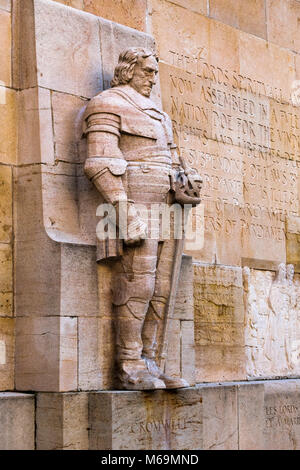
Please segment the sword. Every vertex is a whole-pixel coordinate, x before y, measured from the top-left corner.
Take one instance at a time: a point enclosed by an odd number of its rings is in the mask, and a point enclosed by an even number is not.
[[[171,288],[170,293],[166,307],[161,344],[160,345],[158,357],[158,362],[161,369],[164,370],[167,355],[168,343],[168,339],[167,339],[170,321],[174,311],[182,261],[182,255],[184,247],[184,235],[186,221],[184,220],[183,225],[184,225],[181,238],[176,240],[176,243],[174,261],[172,271]],[[183,159],[179,156],[180,163],[185,175],[185,180],[182,180],[182,184],[179,183],[179,191],[183,194],[178,194],[176,190],[176,182],[173,182],[173,189],[177,197],[177,201],[181,201],[183,207],[187,204],[191,206],[197,205],[201,202],[200,197],[200,189],[199,184],[202,184],[202,179],[196,174],[194,180],[187,178],[193,174]]]
[[[176,240],[175,254],[172,272],[171,287],[170,293],[166,307],[163,329],[162,338],[158,358],[159,367],[164,370],[166,360],[167,356],[168,344],[168,335],[167,335],[169,328],[170,320],[173,314],[175,306],[180,273],[182,260],[182,256],[184,245],[184,237]]]

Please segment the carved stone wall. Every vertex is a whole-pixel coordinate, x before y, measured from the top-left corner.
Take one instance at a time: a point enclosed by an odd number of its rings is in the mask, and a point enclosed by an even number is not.
[[[296,0],[107,0],[0,0],[0,391],[79,392],[75,394],[40,394],[38,400],[38,446],[66,448],[72,443],[71,430],[87,428],[87,394],[82,392],[112,387],[113,330],[110,306],[110,272],[108,266],[95,266],[95,231],[98,196],[81,171],[86,148],[82,142],[80,121],[85,104],[97,92],[108,87],[119,51],[128,45],[143,44],[153,47],[153,36],[160,58],[160,83],[154,92],[172,118],[176,137],[183,158],[198,169],[204,180],[203,196],[205,236],[202,250],[186,252],[194,259],[194,274],[189,257],[184,260],[176,309],[172,322],[173,340],[169,346],[169,373],[182,374],[193,383],[300,377],[300,212],[299,208],[300,128],[300,52],[299,31],[300,3]],[[227,386],[223,396],[213,387],[203,388],[203,417],[198,420],[205,448],[237,447],[257,449],[264,438],[265,447],[299,448],[298,382],[284,381],[245,388],[241,385]],[[12,393],[0,398],[0,423],[7,423],[4,447],[34,447],[33,396]],[[47,433],[48,416],[46,411],[48,402],[54,403],[55,416],[67,429],[64,442]],[[238,415],[220,430],[214,416],[231,416],[239,405]],[[75,448],[87,448],[87,432],[78,433]],[[28,431],[27,439],[17,433],[24,423]],[[282,273],[290,265],[294,266],[295,276]],[[255,404],[259,403],[259,419],[254,423],[251,416],[256,416]],[[173,405],[162,400],[164,410]],[[180,436],[182,421],[174,434]],[[240,434],[237,439],[236,418]]]
[[[245,342],[247,361],[247,377],[299,376],[300,370],[299,354],[300,350],[300,331],[299,326],[300,304],[300,276],[296,275],[294,279],[287,280],[285,276],[279,278],[280,272],[285,270],[285,266],[281,265],[275,279],[273,273],[267,271],[249,270],[245,276],[245,309],[246,317]]]
[[[189,253],[195,261],[195,282],[194,286],[195,310],[196,381],[234,380],[250,378],[294,376],[299,374],[299,348],[297,344],[300,328],[295,318],[298,308],[290,298],[296,288],[297,276],[289,288],[272,283],[280,263],[292,264],[298,274],[300,253],[299,236],[300,104],[299,97],[299,24],[300,4],[294,1],[259,1],[241,2],[225,1],[193,2],[152,0],[151,24],[159,52],[162,95],[164,108],[172,118],[177,142],[183,157],[200,172],[204,180],[203,194],[205,235],[203,249]],[[243,291],[242,267],[251,268],[249,290]],[[166,21],[170,22],[170,28],[165,28]]]
[[[294,374],[296,369],[280,367],[276,371],[265,361],[252,370],[249,342],[253,341],[250,323],[258,301],[262,317],[270,315],[268,308],[260,306],[266,302],[267,294],[253,290],[241,315],[241,298],[232,308],[232,321],[238,331],[226,339],[219,327],[228,321],[225,312],[218,315],[219,326],[218,341],[211,331],[209,341],[205,331],[210,329],[214,320],[205,317],[207,297],[218,282],[217,271],[221,270],[224,279],[236,268],[251,267],[251,278],[262,277],[268,287],[280,262],[292,263],[299,273],[299,108],[294,87],[299,77],[299,46],[293,17],[299,7],[290,0],[277,2],[281,10],[285,7],[285,23],[276,21],[279,13],[271,2],[249,2],[245,10],[226,2],[170,2],[166,0],[152,0],[147,7],[145,1],[133,2],[132,9],[107,9],[103,3],[78,1],[60,3],[106,17],[154,34],[161,61],[160,70],[163,105],[173,118],[175,133],[183,157],[198,168],[204,179],[205,243],[202,251],[190,253],[196,261],[210,265],[215,277],[206,283],[201,267],[196,266],[195,302],[196,308],[196,376],[198,381],[260,376]],[[45,317],[53,317],[53,332],[65,328],[57,316],[76,319],[70,327],[71,343],[96,331],[98,311],[107,311],[109,293],[102,295],[102,307],[96,307],[96,269],[92,262],[97,194],[84,179],[81,164],[86,149],[80,147],[80,117],[86,101],[99,90],[108,86],[117,52],[127,43],[127,30],[102,20],[99,37],[97,17],[48,2],[37,4],[34,26],[29,2],[22,3],[22,22],[18,22],[18,2],[14,2],[14,54],[11,60],[11,3],[6,0],[0,4],[1,30],[4,46],[1,50],[1,110],[1,216],[1,347],[2,389],[12,389],[14,385],[14,309],[19,319],[18,334],[29,321],[28,317],[34,317],[34,327],[42,331],[49,326]],[[97,354],[85,354],[92,346],[82,341],[83,350],[72,364],[78,375],[92,376]],[[222,370],[215,366],[214,351],[228,350],[228,359],[231,346],[238,355],[236,370],[226,372],[226,359]],[[17,245],[12,256],[12,196],[14,191]],[[79,277],[90,274],[75,303]],[[86,388],[110,381],[95,375]],[[54,6],[58,8],[64,22],[58,20],[55,30],[51,27],[55,21]],[[13,262],[19,280],[13,297]],[[23,49],[24,37],[36,45],[30,51]],[[104,315],[105,329],[112,336],[111,319]],[[143,36],[135,32],[130,37],[130,43],[141,42]],[[23,57],[21,68],[17,67],[16,49]],[[17,126],[15,97],[18,93],[19,118]],[[12,188],[12,168],[16,165],[13,176],[19,187]],[[226,312],[227,302],[220,299],[221,310]],[[94,359],[85,364],[83,358],[91,355]],[[70,255],[70,242],[78,254]],[[203,299],[198,292],[199,281],[204,293]],[[25,370],[22,359],[16,370]],[[98,287],[102,293],[107,290],[105,284]],[[170,30],[164,26],[170,20],[172,24]],[[18,200],[22,202],[22,210],[18,210]],[[83,379],[79,379],[80,387],[85,387]],[[19,147],[17,160],[17,127]],[[45,256],[49,249],[53,256]],[[102,370],[109,370],[109,362]]]
[[[0,391],[14,390],[14,333],[15,321],[14,317],[13,278],[13,195],[13,168],[16,163],[17,154],[16,150],[17,136],[16,127],[17,123],[16,108],[16,99],[17,93],[12,87],[11,55],[12,51],[11,44],[12,37],[11,26],[12,22],[11,7],[11,2],[7,0],[0,0],[0,7],[0,121]]]

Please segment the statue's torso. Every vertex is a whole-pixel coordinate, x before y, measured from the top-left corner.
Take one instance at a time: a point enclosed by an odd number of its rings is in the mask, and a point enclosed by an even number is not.
[[[128,86],[123,86],[104,91],[94,98],[89,106],[91,112],[98,113],[102,112],[119,116],[120,120],[120,132],[119,147],[125,159],[129,162],[147,162],[160,163],[168,165],[172,165],[172,157],[170,149],[173,143],[172,128],[171,122],[167,114],[159,109],[152,100],[144,97]]]

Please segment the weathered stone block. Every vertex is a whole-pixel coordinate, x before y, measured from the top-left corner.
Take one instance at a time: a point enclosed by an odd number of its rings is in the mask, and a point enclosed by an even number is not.
[[[245,378],[244,324],[243,288],[242,279],[242,272],[240,268],[233,268],[217,266],[207,266],[195,265],[194,301],[195,305],[195,330],[196,378],[197,382],[225,381]]]
[[[79,318],[78,321],[79,345],[79,366],[78,371],[79,375],[78,380],[78,385],[80,390],[96,390],[103,389],[101,365],[104,355],[103,346],[100,341],[100,337],[99,324],[103,322],[98,318]]]
[[[193,307],[194,306],[193,299],[193,288],[194,270],[193,265],[192,258],[187,256],[183,256],[179,280],[175,306],[173,316],[174,319],[183,320],[194,320]]]
[[[295,450],[300,448],[300,393],[300,385],[299,380],[283,380],[285,381],[264,382],[265,395],[264,406],[265,414],[264,437],[264,450]]]
[[[37,233],[32,241],[17,242],[16,257],[16,300],[15,307],[17,316],[23,316],[32,317],[60,315],[61,288],[60,279],[58,275],[60,267],[60,252],[45,234],[38,241]],[[46,249],[48,253],[48,258],[44,259]]]
[[[225,386],[216,385],[212,386],[201,386],[197,389],[201,392],[202,397],[203,415],[203,450],[230,450],[238,448],[238,435],[239,431],[238,427],[237,406],[237,388],[233,386]]]
[[[36,421],[36,440],[37,450],[88,450],[89,446],[88,441],[88,394],[84,393],[37,393]]]
[[[208,11],[208,4],[207,0],[172,0],[169,2],[185,8],[190,11],[206,15]]]
[[[0,292],[0,316],[6,317],[8,316],[9,317],[13,315],[13,295],[12,291],[10,292]]]
[[[281,46],[292,50],[298,53],[300,52],[299,27],[300,6],[298,0],[267,0],[266,5],[267,11],[268,33],[268,40]]]
[[[251,265],[251,267],[259,269],[273,269],[281,262],[285,262],[286,258],[286,244],[284,216],[274,210],[273,208],[259,209],[255,212],[255,204],[251,208],[252,215],[248,218],[247,216],[241,220],[242,232],[241,230],[242,256],[241,264],[246,265]],[[247,214],[249,204],[247,203],[241,212]],[[262,188],[262,191],[259,191],[260,194],[268,192],[268,188]]]
[[[83,9],[84,5],[84,0],[54,0],[56,1],[70,7],[79,9]]]
[[[17,153],[17,144],[16,101],[16,91],[5,87],[0,83],[0,107],[1,111],[0,116],[0,163],[12,164],[16,163]]]
[[[240,61],[239,52],[239,32],[227,25],[216,21],[211,21],[209,35],[210,42],[207,51],[209,57],[212,64],[214,64],[222,70],[233,71],[238,69]],[[223,46],[227,43],[228,48]]]
[[[78,246],[63,244],[61,247],[61,314],[65,316],[95,317],[100,315],[99,311],[97,291],[97,266],[95,262],[95,248],[90,246]],[[85,278],[85,283],[82,285],[82,278]]]
[[[55,0],[66,5],[86,11],[93,14],[138,30],[144,31],[146,26],[147,5],[146,0],[103,0],[100,2],[97,0]]]
[[[54,391],[68,391],[77,390],[77,319],[64,317],[28,318],[17,318],[16,325],[16,389],[21,390]]]
[[[176,377],[181,377],[181,324],[180,320],[170,319],[169,325],[168,338],[168,348],[166,364],[166,374]]]
[[[297,278],[290,273],[287,279],[287,267],[282,263],[278,268],[276,274],[273,272],[244,269],[245,307],[245,336],[246,370],[247,378],[291,377],[299,374],[299,340],[300,332],[298,324],[298,316],[300,293]]]
[[[191,57],[194,55],[199,57],[206,53],[207,55],[206,45],[209,44],[209,25],[210,23],[208,19],[194,12],[187,9],[183,10],[179,5],[163,0],[151,0],[152,10],[152,35],[156,38],[158,52],[161,60],[171,65],[175,65],[179,63],[183,66],[190,66],[192,63]],[[170,27],[166,28],[167,23]]]
[[[180,450],[194,450],[202,448],[202,404],[201,393],[196,389],[187,389],[176,391],[134,392],[99,392],[90,394],[89,408],[90,450],[169,450],[173,449]]]
[[[0,243],[0,316],[12,316],[12,307],[11,309],[13,287],[12,286],[13,279],[12,266],[12,250],[11,245]]]
[[[14,388],[15,347],[15,320],[11,318],[0,318],[0,390],[4,391],[9,390],[13,390]]]
[[[76,163],[78,162],[78,144],[82,136],[82,115],[87,102],[80,97],[62,93],[52,92],[53,127],[54,131],[55,147],[55,158],[59,160]]]
[[[102,390],[114,388],[114,378],[115,360],[114,345],[115,341],[113,320],[108,318],[79,318],[79,346],[78,344],[79,352],[79,389],[84,390]]]
[[[78,214],[77,193],[76,168],[76,164],[70,164],[57,160],[57,165],[45,168],[41,167],[42,175],[43,191],[44,225],[48,235],[54,240],[60,242],[64,242],[75,243],[80,241],[80,230]],[[83,233],[82,242],[85,242]]]
[[[42,208],[41,186],[42,182],[41,169],[37,164],[32,167],[19,167],[14,174],[14,193],[16,208],[16,232],[15,236],[16,240],[15,250],[16,256],[16,294],[15,307],[17,316],[54,316],[60,314],[60,267],[61,261],[59,245],[52,241],[47,235],[44,224],[44,216]]]
[[[300,217],[291,216],[287,218],[286,225],[286,234],[287,238],[286,243],[286,260],[287,264],[293,264],[296,272],[300,272]]]
[[[12,236],[12,171],[10,167],[2,165],[0,165],[0,243],[10,243]]]
[[[1,435],[0,446],[0,450],[34,450],[35,446],[35,410],[34,395],[28,395],[20,393],[0,393],[0,431]]]
[[[11,16],[9,12],[4,10],[0,9],[0,38],[1,42],[0,53],[0,62],[1,66],[0,73],[0,86],[11,86]]]
[[[50,91],[46,89],[37,87],[22,90],[19,94],[18,104],[19,120],[19,163],[26,164],[43,162],[41,163],[54,164],[55,159],[54,154],[54,141],[52,120],[51,99]]]
[[[146,0],[128,0],[124,1],[116,0],[102,0],[100,3],[96,0],[84,0],[84,10],[112,21],[141,31],[145,31],[146,27],[147,4]]]
[[[192,386],[195,384],[195,350],[194,327],[194,321],[181,321],[181,353],[180,357],[181,369],[181,377],[184,379]]]
[[[264,409],[264,385],[259,383],[252,383],[250,384],[245,383],[237,385],[238,403],[238,416],[239,438],[239,450],[261,450],[263,446],[263,434],[265,422]]]
[[[36,58],[38,70],[37,80],[39,85],[43,87],[80,96],[91,97],[101,90],[101,61],[98,22],[97,18],[57,4],[42,0],[34,1]]]
[[[262,94],[274,99],[281,99],[285,102],[289,102],[292,84],[295,78],[295,62],[293,53],[274,44],[241,32],[240,35],[240,72],[241,76],[249,78],[253,80],[253,85],[260,81],[259,88]],[[272,80],[270,80],[270,70],[272,70]],[[283,69],[286,71],[285,75],[281,74]]]
[[[266,23],[265,4],[264,0],[252,0],[245,2],[230,0],[210,0],[210,16],[224,23],[226,23],[236,28],[263,38],[266,39],[267,37]]]
[[[300,59],[299,55],[295,55],[296,69],[296,79],[299,80],[300,80]]]
[[[6,11],[11,11],[11,0],[0,0],[0,9],[2,9]]]

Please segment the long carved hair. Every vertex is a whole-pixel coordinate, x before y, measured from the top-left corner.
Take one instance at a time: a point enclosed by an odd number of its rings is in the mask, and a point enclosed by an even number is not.
[[[122,52],[119,57],[119,61],[114,73],[114,77],[111,83],[111,87],[114,87],[127,84],[132,78],[134,70],[135,65],[140,59],[144,59],[148,57],[154,56],[158,62],[158,58],[154,52],[149,49],[138,47],[132,47]]]

